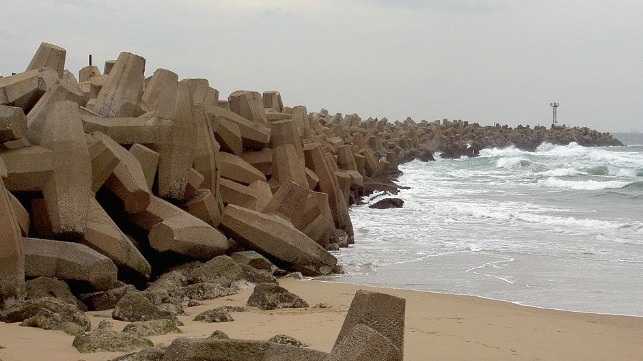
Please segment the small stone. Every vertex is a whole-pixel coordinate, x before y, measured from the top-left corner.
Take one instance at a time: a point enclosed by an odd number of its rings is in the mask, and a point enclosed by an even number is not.
[[[224,340],[226,339],[230,339],[228,335],[223,332],[219,330],[217,330],[213,332],[208,338]]]
[[[123,332],[129,333],[141,337],[155,336],[160,335],[164,335],[170,333],[183,333],[175,324],[172,320],[166,319],[161,320],[155,320],[138,322],[134,322],[127,325],[123,328]]]
[[[211,323],[226,322],[230,322],[235,321],[229,313],[214,309],[215,310],[211,310],[205,311],[197,315],[194,319],[194,321],[198,321]]]
[[[298,347],[308,347],[308,345],[290,336],[282,334],[278,334],[270,338],[268,341],[271,342],[279,344],[290,345]]]
[[[308,303],[306,302],[298,296],[279,286],[274,284],[263,283],[256,286],[254,291],[249,298],[246,305],[257,307],[263,310],[268,310],[286,308],[305,308],[309,307]]]
[[[119,333],[109,330],[94,330],[96,331],[87,332],[76,337],[73,342],[72,345],[77,348],[79,352],[84,353],[97,352],[102,351],[115,352],[132,351],[141,348],[154,346],[151,340],[128,333],[123,332]]]

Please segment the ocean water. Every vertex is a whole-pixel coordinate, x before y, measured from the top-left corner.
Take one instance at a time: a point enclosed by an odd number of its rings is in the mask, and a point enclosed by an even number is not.
[[[335,253],[347,274],[327,278],[332,281],[456,294],[473,295],[539,307],[585,312],[643,316],[643,134],[615,134],[627,147],[588,148],[573,144],[562,146],[543,144],[534,152],[525,152],[514,148],[482,150],[479,157],[427,162],[414,161],[400,166],[404,174],[397,180],[400,185],[410,187],[396,195],[406,201],[402,209],[376,210],[361,205],[350,210],[355,232],[355,245]],[[387,195],[372,197],[371,203]]]

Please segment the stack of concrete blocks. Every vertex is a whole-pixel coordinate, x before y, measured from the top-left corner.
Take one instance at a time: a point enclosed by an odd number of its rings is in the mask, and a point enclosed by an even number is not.
[[[119,279],[146,281],[151,275],[157,257],[179,255],[185,259],[206,260],[229,251],[231,239],[268,257],[272,262],[311,275],[333,273],[337,260],[325,250],[354,235],[347,209],[350,186],[364,182],[355,158],[361,151],[346,143],[354,138],[339,114],[326,123],[337,126],[333,137],[321,118],[307,113],[305,106],[285,107],[280,92],[235,91],[226,100],[219,100],[219,92],[204,79],[183,79],[167,69],[158,69],[146,80],[144,57],[124,52],[115,60],[106,61],[103,72],[93,64],[80,70],[78,80],[64,68],[66,51],[57,45],[42,43],[25,72],[0,79],[0,219],[2,226],[0,276],[0,306],[23,298],[25,277],[51,276],[101,289],[109,288]],[[352,116],[349,126],[357,124]]]

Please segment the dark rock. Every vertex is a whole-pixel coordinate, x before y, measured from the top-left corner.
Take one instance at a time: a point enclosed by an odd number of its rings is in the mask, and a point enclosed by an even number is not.
[[[91,324],[89,319],[76,306],[55,298],[49,297],[34,299],[18,302],[4,309],[0,314],[0,321],[9,323],[22,322],[26,326],[37,327],[47,329],[65,330],[74,333],[80,331],[87,331],[91,329]]]
[[[197,315],[194,319],[194,321],[197,321],[211,323],[226,322],[230,322],[235,321],[229,313],[218,310],[214,309],[216,310],[211,310],[205,311]]]
[[[201,282],[196,284],[190,285],[183,288],[183,291],[186,296],[192,300],[204,300],[213,299],[226,296],[237,294],[238,292],[237,288],[226,287],[216,283]]]
[[[228,256],[221,256],[215,257],[196,269],[189,273],[188,278],[188,283],[198,283],[205,282],[217,284],[228,287],[235,281],[244,279],[244,272],[241,266]]]
[[[125,294],[117,303],[112,313],[112,318],[119,320],[132,322],[165,319],[174,319],[175,317],[172,313],[161,309],[150,302],[142,293],[135,291],[130,291]]]
[[[231,340],[209,338],[199,339],[177,338],[166,349],[164,361],[191,361],[214,360],[239,361],[262,361],[270,343],[263,341]]]
[[[183,333],[175,324],[172,320],[166,319],[161,320],[154,320],[148,321],[134,322],[129,324],[124,327],[122,332],[129,333],[140,337],[144,337],[168,334],[169,333]]]
[[[230,339],[228,335],[223,332],[219,330],[215,330],[208,338],[216,339],[221,340],[225,340]]]
[[[37,314],[27,319],[20,323],[20,326],[33,327],[40,328],[48,330],[52,329],[57,330],[61,330],[70,335],[78,335],[84,333],[86,330],[78,324],[66,321],[62,318],[60,314],[51,311],[45,308],[38,310]]]
[[[68,303],[76,305],[81,311],[87,311],[88,307],[74,296],[66,282],[56,279],[48,277],[38,277],[38,278],[26,281],[25,283],[26,299],[33,299],[45,297],[55,297]]]
[[[97,327],[97,329],[109,330],[113,329],[113,322],[106,320],[102,320]]]
[[[328,354],[318,351],[287,345],[283,345],[265,341],[257,341],[222,339],[209,338],[201,339],[192,339],[180,338],[173,341],[166,350],[164,361],[191,361],[214,360],[237,361],[291,361],[295,360],[318,361],[323,361]]]
[[[154,346],[151,340],[128,333],[119,333],[109,330],[95,330],[75,337],[72,345],[77,348],[79,352],[84,353],[98,352],[102,351],[115,352],[131,351],[142,348]]]
[[[135,291],[134,287],[130,285],[114,288],[109,290],[85,294],[80,295],[81,301],[88,306],[89,310],[98,311],[113,309],[117,303],[124,294],[129,291]]]
[[[279,344],[289,345],[297,347],[309,347],[306,344],[290,336],[282,334],[278,334],[270,338],[268,341],[271,342]]]
[[[212,310],[217,310],[221,312],[247,312],[247,310],[245,307],[237,306],[221,306],[214,309]]]
[[[162,361],[164,357],[165,353],[165,347],[149,347],[137,352],[121,356],[114,358],[109,361]]]
[[[194,307],[202,305],[203,304],[195,300],[189,300],[187,304],[187,307]]]
[[[290,292],[284,288],[274,284],[266,284],[257,285],[248,300],[246,305],[257,307],[261,309],[266,310],[285,308],[304,308],[309,307],[308,303],[296,295]]]
[[[403,199],[397,198],[387,198],[380,200],[375,203],[371,205],[369,205],[369,208],[380,209],[398,208],[402,208],[404,203]]]

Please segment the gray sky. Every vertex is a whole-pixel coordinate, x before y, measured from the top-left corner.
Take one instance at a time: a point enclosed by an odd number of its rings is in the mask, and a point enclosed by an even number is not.
[[[587,126],[603,131],[643,130],[643,0],[541,0],[537,1],[501,0],[356,0],[352,1],[258,0],[241,1],[141,0],[0,0],[5,15],[0,23],[0,75],[24,70],[41,42],[50,42],[67,49],[67,68],[74,73],[87,64],[87,55],[92,53],[95,65],[116,57],[124,50],[146,57],[146,75],[151,75],[156,68],[168,68],[183,78],[206,78],[224,97],[236,89],[279,90],[287,106],[304,105],[312,112],[324,107],[332,113],[358,113],[362,118],[387,116],[391,121],[411,116],[414,120],[461,119],[486,125],[493,123],[543,125],[551,124],[551,101],[559,102],[559,121],[574,126]]]

